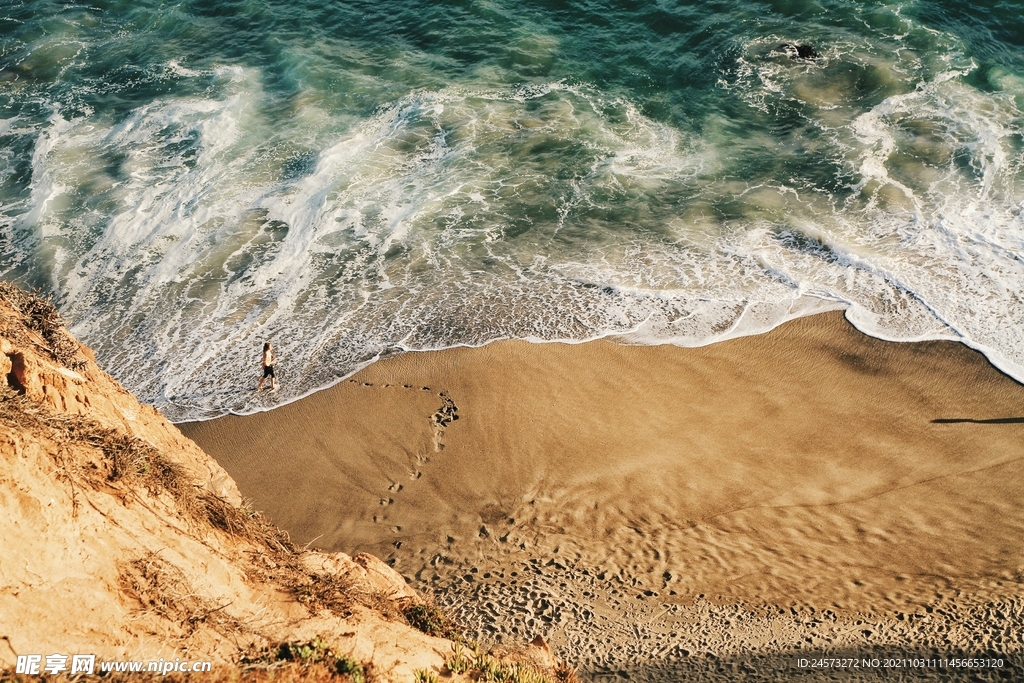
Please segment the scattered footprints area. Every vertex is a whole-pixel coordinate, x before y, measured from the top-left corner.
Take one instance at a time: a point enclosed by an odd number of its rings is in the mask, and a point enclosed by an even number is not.
[[[1018,593],[983,600],[957,590],[933,592],[931,601],[882,612],[858,612],[845,609],[823,609],[795,603],[789,606],[737,603],[698,594],[679,595],[679,579],[668,568],[658,576],[592,566],[578,558],[559,557],[559,548],[547,549],[547,558],[534,556],[540,549],[518,541],[529,536],[531,524],[493,514],[468,543],[451,534],[432,553],[421,547],[402,553],[403,541],[395,541],[390,563],[404,569],[431,553],[429,564],[406,578],[424,593],[431,594],[467,628],[471,636],[485,643],[516,644],[542,634],[563,657],[577,664],[584,680],[602,683],[628,680],[673,683],[690,679],[709,680],[872,680],[1013,680],[1021,670],[1018,653],[1024,644],[1024,632],[1015,626],[1024,623],[1024,602]],[[437,392],[442,404],[429,418],[435,454],[444,450],[445,429],[459,419],[458,406],[446,391]],[[940,666],[935,662],[956,658],[1001,660],[1004,665],[986,668]],[[390,506],[406,486],[394,481],[380,504]],[[380,384],[377,388],[432,392],[427,386]],[[811,667],[810,662],[821,660],[852,660],[842,667]],[[415,468],[410,478],[420,480],[424,472]],[[428,463],[429,456],[419,455],[417,465]],[[404,527],[394,524],[393,531],[400,535]],[[374,383],[349,381],[368,388]]]
[[[561,559],[522,558],[518,563],[511,558],[499,563],[485,561],[444,566],[429,579],[416,582],[417,588],[434,594],[479,639],[490,642],[520,642],[538,633],[545,635],[561,655],[579,665],[583,679],[604,683],[626,680],[673,683],[681,681],[788,680],[964,680],[979,681],[1020,680],[1024,605],[1019,594],[988,600],[974,599],[959,593],[937,594],[931,603],[887,613],[852,613],[846,610],[719,603],[700,595],[684,599],[670,588],[670,576],[658,586]],[[960,657],[1003,659],[1002,668],[971,668],[885,666],[885,660],[948,659]],[[812,668],[799,663],[821,658],[879,659],[879,667]]]
[[[195,423],[183,429],[234,476],[242,492],[301,542],[343,552],[371,552],[393,565],[418,590],[433,595],[481,641],[513,645],[541,636],[588,681],[841,680],[1024,680],[1024,535],[1021,500],[1024,387],[994,370],[979,354],[953,343],[893,344],[862,336],[837,313],[796,320],[769,333],[694,349],[598,343],[567,345],[514,342],[388,357],[339,385],[266,413]],[[821,669],[800,665],[823,657],[879,665]],[[944,665],[957,657],[1003,664],[989,668]],[[924,660],[926,667],[904,668],[903,661]]]

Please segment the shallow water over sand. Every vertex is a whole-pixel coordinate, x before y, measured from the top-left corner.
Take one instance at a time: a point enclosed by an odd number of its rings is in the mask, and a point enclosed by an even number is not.
[[[506,338],[576,341],[617,334],[638,342],[690,345],[764,331],[791,317],[839,306],[862,331],[887,339],[962,338],[1014,377],[1024,378],[1024,196],[1022,187],[1024,79],[1019,12],[1002,3],[974,3],[966,14],[938,3],[770,2],[675,4],[462,2],[349,3],[197,1],[72,4],[17,0],[0,12],[0,276],[52,291],[79,335],[126,386],[176,420],[258,411],[326,386],[392,350],[441,348]],[[269,338],[280,348],[281,393],[253,395],[259,348]],[[818,57],[804,59],[783,44],[813,46]]]

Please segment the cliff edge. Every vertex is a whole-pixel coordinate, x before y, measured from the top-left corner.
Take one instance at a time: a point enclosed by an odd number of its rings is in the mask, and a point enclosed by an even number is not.
[[[51,653],[96,655],[96,660],[207,660],[224,667],[254,666],[281,658],[300,659],[331,652],[331,661],[348,662],[350,679],[397,681],[429,680],[436,672],[463,679],[449,669],[454,643],[440,636],[457,637],[447,621],[408,586],[399,574],[374,556],[318,553],[293,547],[287,535],[244,504],[231,477],[151,406],[143,405],[98,366],[90,350],[68,335],[52,303],[0,282],[0,539],[0,668],[14,668],[20,655]]]

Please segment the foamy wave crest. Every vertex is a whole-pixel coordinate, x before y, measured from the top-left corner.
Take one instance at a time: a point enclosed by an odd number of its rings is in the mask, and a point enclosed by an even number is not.
[[[696,142],[642,116],[631,104],[587,87],[558,83],[512,91],[447,91],[414,93],[345,130],[322,129],[291,137],[261,120],[254,104],[262,96],[258,74],[237,69],[222,72],[219,97],[157,100],[117,122],[89,116],[69,121],[56,116],[38,138],[32,207],[20,219],[35,226],[36,250],[47,247],[64,309],[121,380],[176,418],[260,409],[263,399],[252,397],[253,351],[267,338],[279,343],[287,398],[330,383],[390,348],[435,348],[458,344],[480,344],[498,337],[583,338],[631,328],[644,316],[642,310],[603,310],[603,296],[561,276],[545,262],[551,253],[616,243],[615,230],[586,232],[573,222],[577,212],[612,213],[625,195],[657,193],[661,187],[693,178],[711,162]],[[71,206],[88,192],[96,212],[76,212]],[[310,140],[329,135],[337,141],[316,153]],[[564,316],[564,304],[580,309],[576,318]]]
[[[774,50],[784,35],[749,42],[722,81],[720,107],[686,129],[652,120],[628,99],[582,83],[557,82],[506,89],[456,87],[412,92],[362,118],[335,112],[322,94],[302,90],[269,111],[260,71],[235,67],[199,72],[170,63],[168,73],[210,84],[204,96],[162,96],[123,115],[56,112],[34,138],[31,191],[6,210],[14,263],[42,263],[78,333],[125,384],[177,420],[256,411],[326,386],[392,350],[477,345],[501,338],[578,341],[616,334],[637,342],[694,345],[767,330],[795,316],[840,307],[861,330],[888,339],[958,338],[984,351],[1003,370],[1024,379],[1024,227],[1021,210],[1021,81],[1006,77],[988,92],[964,82],[972,67],[952,43],[934,57],[908,49],[919,29],[896,21],[898,31],[878,39],[837,41],[817,60],[798,60]],[[260,347],[268,339],[279,348],[280,395],[254,395]]]
[[[827,195],[809,184],[779,187],[767,193],[776,207],[786,205],[785,215],[744,233],[739,252],[755,255],[786,278],[848,303],[848,318],[867,334],[893,340],[955,338],[984,351],[997,366],[1017,378],[1024,378],[1024,327],[1020,323],[1024,310],[1019,292],[1024,291],[1022,193],[1020,82],[1005,79],[994,92],[984,92],[964,83],[973,66],[948,36],[939,36],[947,43],[928,58],[914,52],[907,36],[917,30],[910,25],[889,40],[835,45],[821,60],[797,61],[772,54],[774,39],[755,41],[741,62],[736,88],[757,111],[791,115],[797,126],[815,130],[793,138],[801,146],[813,140],[840,180]]]

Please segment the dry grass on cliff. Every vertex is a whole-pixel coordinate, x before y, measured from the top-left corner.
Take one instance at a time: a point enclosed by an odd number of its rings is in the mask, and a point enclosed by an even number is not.
[[[468,676],[473,680],[485,683],[580,683],[576,670],[561,660],[552,668],[547,665],[539,665],[531,659],[523,648],[502,648],[503,652],[484,653],[477,645],[467,648],[464,644],[456,642],[453,646],[453,653],[446,658],[445,667],[448,673]]]
[[[318,680],[342,680],[354,683],[371,683],[376,679],[372,667],[335,651],[324,639],[318,637],[311,641],[301,642],[287,642],[272,646],[251,650],[242,656],[240,664],[243,671],[257,676],[264,672],[272,672],[276,669],[298,666],[305,669],[307,673],[326,677]]]
[[[225,500],[211,493],[203,491],[198,495],[198,503],[202,509],[194,516],[208,522],[213,526],[235,537],[242,538],[261,546],[278,555],[290,555],[295,553],[297,549],[291,541],[288,533],[273,524],[247,502],[240,506],[236,506]]]
[[[242,630],[242,624],[223,611],[228,604],[216,605],[193,591],[187,578],[181,570],[160,558],[158,553],[150,553],[145,556],[120,564],[119,582],[122,592],[142,604],[142,611],[155,614],[179,625],[183,637],[188,637],[204,624],[221,633],[234,634]]]
[[[349,577],[344,575],[340,576],[302,571],[294,571],[294,566],[289,573],[289,583],[293,594],[299,602],[306,606],[309,611],[314,614],[324,610],[343,618],[351,616],[353,604],[358,601],[364,604]],[[383,616],[388,616],[382,611]]]
[[[141,604],[140,613],[154,614],[178,626],[183,642],[204,626],[235,640],[243,634],[257,635],[225,611],[229,603],[219,605],[194,592],[188,579],[178,568],[159,557],[159,553],[151,553],[130,562],[121,563],[119,581],[121,592]],[[354,683],[367,683],[373,679],[366,665],[338,654],[321,639],[308,642],[287,642],[251,649],[241,656],[239,666],[243,675],[235,677],[227,673],[222,677],[195,676],[203,680],[304,681],[350,681]],[[314,613],[326,609],[339,616],[350,616],[353,602],[352,584],[345,578],[306,574],[292,566],[278,565],[277,582],[290,587],[297,600]]]
[[[182,466],[169,459],[149,443],[118,430],[106,427],[85,417],[55,412],[9,389],[0,389],[0,420],[19,430],[36,430],[61,446],[87,446],[102,453],[105,472],[86,460],[71,456],[66,447],[58,450],[58,477],[80,487],[95,486],[101,482],[121,484],[128,494],[143,488],[155,497],[167,492],[179,513],[191,523],[212,526],[236,537],[248,540],[276,553],[292,553],[295,549],[287,534],[246,505],[236,506],[199,486]]]
[[[40,335],[47,345],[42,348],[59,364],[77,371],[86,365],[86,360],[82,357],[80,346],[67,331],[64,323],[51,298],[39,292],[26,292],[9,282],[0,280],[0,299],[8,304],[20,315],[20,319],[0,320],[0,335],[20,343],[28,343],[39,346],[23,333],[22,328],[26,327]]]
[[[353,605],[358,603],[375,610],[391,621],[407,621],[401,611],[392,602],[355,590],[350,578],[311,572],[302,565],[298,550],[285,532],[247,504],[236,506],[197,485],[183,467],[169,459],[147,442],[117,430],[105,427],[85,417],[55,412],[7,388],[0,388],[0,421],[19,431],[33,430],[56,443],[56,477],[70,484],[75,497],[79,492],[116,484],[128,499],[142,489],[154,496],[169,495],[181,517],[194,528],[213,528],[261,548],[260,552],[253,554],[250,575],[255,582],[274,582],[290,593],[313,614],[325,610],[339,617],[351,616]],[[205,607],[193,605],[167,572],[160,572],[151,560],[151,569],[145,572],[128,572],[134,579],[125,584],[133,588],[129,591],[145,605],[159,606],[164,599],[168,613],[186,615],[185,622],[204,611]],[[102,454],[100,462],[91,461],[74,452],[71,446],[86,446]],[[150,600],[155,591],[165,597]]]
[[[342,618],[350,616],[356,603],[372,609],[388,620],[409,623],[429,633],[435,630],[384,596],[358,590],[350,577],[312,572],[303,566],[300,550],[293,545],[288,535],[247,504],[237,506],[211,493],[196,482],[186,469],[150,444],[121,430],[108,428],[88,418],[55,411],[6,386],[0,385],[0,423],[19,433],[33,433],[53,443],[54,475],[70,487],[73,507],[76,511],[84,496],[88,501],[89,492],[99,490],[119,496],[124,504],[144,491],[154,497],[169,496],[180,518],[195,532],[215,529],[260,548],[251,552],[250,579],[258,583],[274,583],[289,593],[312,614],[325,611]],[[247,630],[224,612],[224,606],[211,604],[190,590],[187,578],[172,565],[152,554],[121,564],[119,582],[123,593],[139,603],[141,612],[149,612],[179,625],[183,640],[202,627],[236,635]],[[80,347],[66,331],[51,301],[0,282],[0,300],[7,302],[17,315],[0,315],[0,335],[25,346],[40,348],[61,364],[75,369],[82,365]],[[279,662],[269,665],[272,680],[319,680],[318,662],[285,665]],[[245,680],[262,680],[256,673]],[[0,681],[10,675],[0,672]],[[39,337],[49,346],[40,345]]]

